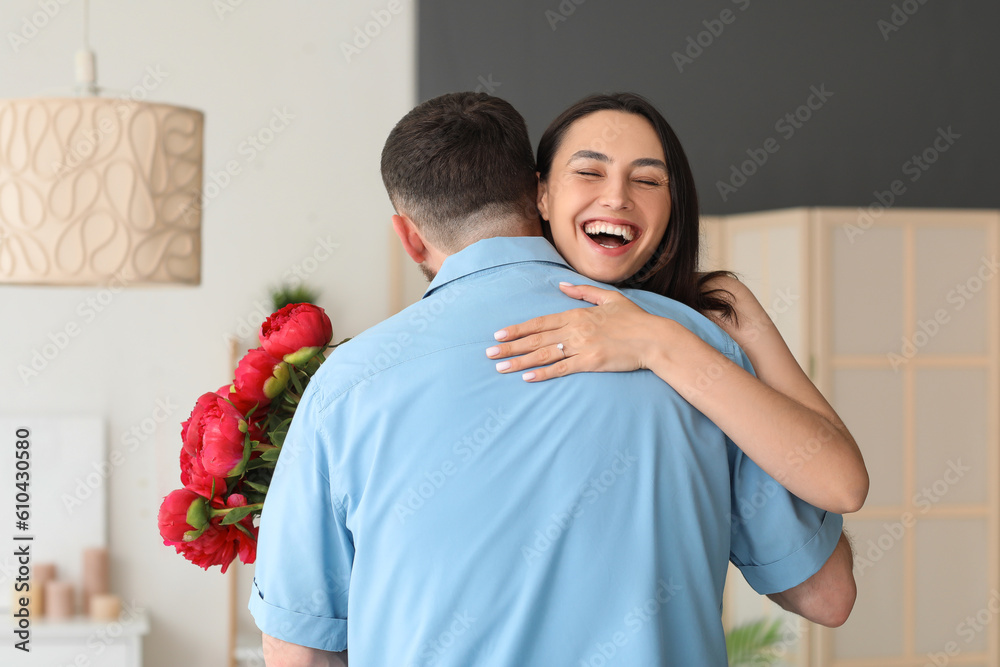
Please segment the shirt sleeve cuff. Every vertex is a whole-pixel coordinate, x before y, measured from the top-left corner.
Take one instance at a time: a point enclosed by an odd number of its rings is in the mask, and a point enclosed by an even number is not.
[[[289,643],[332,652],[341,652],[347,650],[347,620],[309,615],[285,609],[266,602],[254,579],[248,608],[253,616],[258,627],[263,633]]]
[[[739,567],[749,585],[761,595],[765,595],[784,591],[794,587],[808,579],[822,568],[833,552],[839,541],[843,525],[843,516],[827,512],[819,529],[810,541],[788,556],[777,561],[762,565],[744,565]]]

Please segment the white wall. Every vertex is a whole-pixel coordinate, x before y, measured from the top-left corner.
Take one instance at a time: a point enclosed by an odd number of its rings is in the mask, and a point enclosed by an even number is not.
[[[153,625],[145,645],[145,664],[151,667],[224,665],[226,640],[226,579],[215,568],[205,573],[161,544],[155,519],[161,498],[178,485],[179,428],[198,395],[230,379],[225,338],[247,320],[259,324],[255,301],[266,301],[266,288],[282,281],[283,274],[317,249],[317,239],[329,236],[341,246],[309,276],[309,283],[322,289],[321,303],[333,318],[336,337],[352,336],[388,315],[388,219],[391,212],[377,169],[381,147],[392,125],[414,104],[414,4],[402,1],[398,15],[384,12],[391,2],[264,2],[260,0],[173,0],[169,2],[94,0],[90,9],[91,43],[98,56],[99,84],[123,92],[140,83],[149,66],[165,74],[149,99],[193,107],[205,111],[205,182],[229,160],[239,160],[244,171],[207,204],[203,221],[203,275],[201,287],[132,288],[114,295],[91,322],[85,300],[101,296],[99,288],[0,287],[0,413],[11,415],[47,413],[98,414],[108,421],[110,448],[126,454],[107,480],[113,591],[148,611]],[[0,13],[0,99],[46,94],[73,83],[73,54],[81,42],[82,0],[4,0]],[[71,321],[82,330],[37,376],[23,381],[17,370]],[[287,110],[295,119],[251,162],[238,146],[268,123],[274,109]],[[340,47],[371,19],[373,9],[392,19],[349,63]],[[122,439],[132,428],[151,424],[159,401],[175,408],[138,447],[130,450]],[[57,14],[16,50],[10,41],[45,4],[60,8]]]

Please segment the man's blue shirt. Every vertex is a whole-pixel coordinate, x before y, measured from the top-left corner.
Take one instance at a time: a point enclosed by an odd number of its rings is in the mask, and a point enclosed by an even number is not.
[[[559,281],[596,284],[573,272],[543,238],[502,238],[481,240],[447,259],[422,300],[336,349],[311,382],[293,419],[263,510],[250,609],[263,632],[288,642],[333,651],[348,649],[352,664],[378,666],[726,665],[720,610],[728,560],[732,560],[759,593],[781,592],[802,582],[823,566],[839,539],[843,520],[796,499],[757,467],[711,422],[652,372],[578,374],[534,384],[497,372],[485,353],[498,329],[534,317],[585,305],[560,293]],[[688,307],[651,293],[624,290],[643,309],[680,322],[748,371],[753,371],[743,351],[718,327]]]

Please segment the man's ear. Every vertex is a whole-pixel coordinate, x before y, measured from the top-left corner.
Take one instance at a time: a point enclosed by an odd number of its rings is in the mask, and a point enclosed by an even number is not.
[[[402,244],[404,249],[414,262],[421,264],[428,260],[428,249],[421,234],[413,221],[405,216],[397,215],[392,216],[393,229],[399,238]]]
[[[547,220],[549,219],[548,210],[548,186],[547,182],[541,179],[539,172],[535,172],[538,179],[537,198],[536,202],[539,213],[543,219]]]

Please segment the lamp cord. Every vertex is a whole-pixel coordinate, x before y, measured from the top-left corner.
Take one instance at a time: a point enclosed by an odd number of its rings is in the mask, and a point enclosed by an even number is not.
[[[96,57],[89,44],[89,0],[83,0],[83,48],[76,53],[75,60],[76,79],[78,91],[81,95],[95,95],[100,91],[96,85]]]
[[[83,0],[83,48],[88,51],[90,50],[89,39],[89,0]]]

